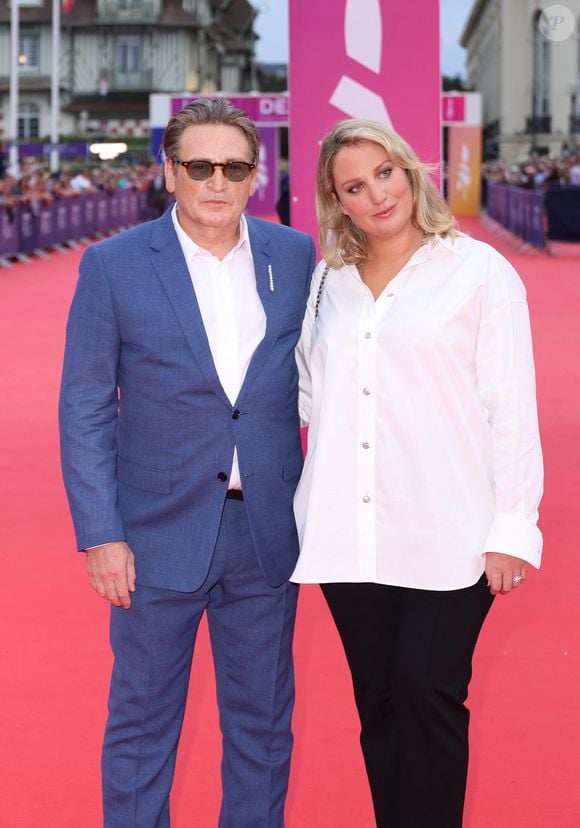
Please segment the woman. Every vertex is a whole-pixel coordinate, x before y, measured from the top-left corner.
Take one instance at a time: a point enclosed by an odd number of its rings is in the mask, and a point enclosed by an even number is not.
[[[457,232],[447,206],[432,184],[426,167],[402,138],[379,123],[353,119],[339,124],[322,142],[318,164],[317,203],[323,260],[317,267],[298,353],[301,382],[301,417],[309,426],[308,452],[295,503],[302,552],[292,580],[321,585],[345,648],[361,723],[361,741],[378,827],[451,828],[461,826],[467,767],[468,712],[465,705],[475,642],[496,593],[507,594],[524,584],[529,564],[539,567],[543,540],[536,525],[542,478],[530,331],[524,286],[510,264],[491,247]]]

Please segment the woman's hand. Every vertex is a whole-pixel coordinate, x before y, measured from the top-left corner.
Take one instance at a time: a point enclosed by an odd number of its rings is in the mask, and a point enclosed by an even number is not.
[[[521,559],[508,555],[496,552],[487,552],[485,555],[485,571],[488,585],[492,595],[501,594],[507,594],[513,589],[521,585],[527,576],[527,562]]]

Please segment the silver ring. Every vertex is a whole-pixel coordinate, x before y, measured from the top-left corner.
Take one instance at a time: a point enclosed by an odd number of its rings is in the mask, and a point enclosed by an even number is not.
[[[522,575],[516,575],[512,577],[512,581],[514,584],[518,584],[523,580]]]

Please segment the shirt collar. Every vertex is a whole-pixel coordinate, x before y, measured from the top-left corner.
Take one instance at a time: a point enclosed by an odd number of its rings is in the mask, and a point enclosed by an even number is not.
[[[458,236],[454,238],[448,235],[444,237],[436,233],[427,245],[430,255],[436,249],[438,245],[442,245],[447,250],[457,255],[460,255],[458,240],[462,234],[458,234]]]
[[[213,255],[195,243],[187,234],[180,225],[177,214],[178,210],[178,205],[174,204],[171,213],[172,221],[188,266],[190,265],[195,256],[200,256],[213,257]],[[240,218],[239,233],[239,239],[230,252],[226,255],[222,261],[230,261],[241,247],[245,245],[245,248],[251,257],[251,248],[249,238],[248,223],[243,213]]]
[[[435,234],[427,241],[420,245],[400,271],[401,274],[406,270],[414,266],[431,260],[438,250],[442,248],[459,256],[457,238],[445,237]]]
[[[447,237],[444,238],[436,233],[430,240],[420,245],[392,281],[394,285],[399,285],[404,283],[407,278],[406,272],[417,265],[423,264],[432,260],[435,255],[443,249],[453,253],[459,255],[457,240]]]

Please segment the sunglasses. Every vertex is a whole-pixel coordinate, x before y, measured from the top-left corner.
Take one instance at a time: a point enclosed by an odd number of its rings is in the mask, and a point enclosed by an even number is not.
[[[232,161],[224,163],[215,163],[204,160],[199,160],[183,161],[174,156],[173,161],[178,164],[184,167],[190,179],[196,181],[205,181],[209,179],[214,175],[216,167],[221,167],[225,178],[230,182],[239,183],[245,181],[250,173],[257,166],[251,163],[240,161]]]

